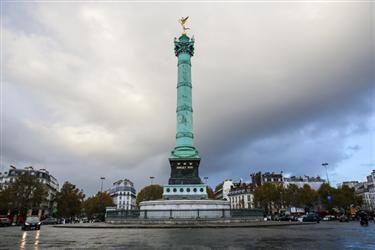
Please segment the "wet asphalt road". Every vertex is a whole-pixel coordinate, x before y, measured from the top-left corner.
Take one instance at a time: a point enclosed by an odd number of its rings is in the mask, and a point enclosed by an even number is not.
[[[375,223],[371,223],[369,227],[361,227],[358,222],[343,223],[335,222],[323,222],[319,224],[291,226],[268,228],[248,228],[192,229],[83,229],[56,228],[44,225],[40,231],[21,231],[19,227],[0,228],[0,249],[375,249]]]

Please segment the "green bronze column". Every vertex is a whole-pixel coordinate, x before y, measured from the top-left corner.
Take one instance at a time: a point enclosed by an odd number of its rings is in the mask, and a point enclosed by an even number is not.
[[[189,38],[186,34],[187,29],[185,25],[188,17],[179,19],[183,29],[182,35],[178,39],[174,38],[174,48],[175,54],[178,60],[177,67],[177,97],[176,120],[176,144],[170,155],[169,160],[171,172],[168,184],[163,186],[163,199],[207,199],[207,192],[206,185],[202,183],[199,173],[200,156],[193,143],[194,136],[193,131],[193,119],[192,96],[191,63],[191,58],[194,53],[194,38]]]
[[[202,182],[199,176],[199,171],[198,171],[200,160],[199,152],[196,149],[193,144],[194,135],[193,132],[193,119],[192,96],[191,65],[191,58],[194,53],[194,39],[189,38],[184,32],[179,38],[174,40],[174,46],[175,54],[178,60],[177,67],[177,97],[176,120],[176,144],[170,155],[169,160],[171,168],[171,175],[168,183],[171,185],[183,185],[190,184],[199,185],[199,190],[200,190]],[[188,189],[197,190],[198,186],[192,186]],[[199,197],[206,196],[205,190]],[[184,31],[187,30],[183,25]],[[195,195],[199,194],[192,191]]]
[[[177,95],[176,124],[176,146],[171,155],[171,159],[185,158],[192,159],[200,159],[199,154],[193,145],[193,140],[194,136],[193,131],[193,120],[192,97],[191,68],[191,57],[194,53],[194,39],[190,39],[186,34],[184,34],[174,41],[175,47],[175,54],[178,59]]]

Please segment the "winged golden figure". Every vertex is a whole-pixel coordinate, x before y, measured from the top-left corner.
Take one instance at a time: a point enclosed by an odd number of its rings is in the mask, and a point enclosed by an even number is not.
[[[180,20],[179,18],[179,21],[181,25],[183,30],[182,34],[185,35],[186,35],[186,30],[188,30],[190,29],[186,27],[185,24],[187,21],[189,17],[190,16],[188,16],[184,18],[183,16]]]

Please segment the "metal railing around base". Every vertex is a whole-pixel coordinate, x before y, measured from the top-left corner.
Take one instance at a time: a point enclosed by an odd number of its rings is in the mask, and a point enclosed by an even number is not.
[[[141,219],[139,220],[160,219],[164,220],[167,219],[228,219],[239,219],[256,218],[263,217],[264,210],[260,209],[196,209],[192,210],[112,210],[106,212],[106,220],[134,220]]]

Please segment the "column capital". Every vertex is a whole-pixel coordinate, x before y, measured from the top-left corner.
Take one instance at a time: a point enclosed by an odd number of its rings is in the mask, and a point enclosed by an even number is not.
[[[181,53],[186,53],[193,57],[194,53],[194,42],[195,42],[194,38],[190,38],[186,35],[184,34],[179,37],[179,39],[175,38],[174,40],[175,48],[175,55],[177,56]]]

